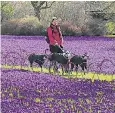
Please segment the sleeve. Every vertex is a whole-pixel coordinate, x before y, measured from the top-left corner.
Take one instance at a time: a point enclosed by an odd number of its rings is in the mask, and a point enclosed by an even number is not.
[[[63,45],[63,37],[61,37],[61,45]]]
[[[49,26],[49,28],[47,28],[47,31],[50,42],[50,44],[55,44],[56,42],[56,41],[53,37],[52,30]]]
[[[58,27],[61,38],[62,38],[62,33],[60,27]]]

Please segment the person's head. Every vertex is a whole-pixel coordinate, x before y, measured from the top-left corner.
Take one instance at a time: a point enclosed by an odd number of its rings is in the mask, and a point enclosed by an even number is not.
[[[53,17],[51,23],[51,24],[56,25],[58,25],[58,21],[56,17]]]

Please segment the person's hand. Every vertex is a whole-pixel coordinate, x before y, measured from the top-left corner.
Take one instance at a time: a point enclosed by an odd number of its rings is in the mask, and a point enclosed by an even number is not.
[[[64,46],[60,45],[61,48],[64,48],[62,47]]]
[[[58,45],[57,41],[55,44],[56,45]]]

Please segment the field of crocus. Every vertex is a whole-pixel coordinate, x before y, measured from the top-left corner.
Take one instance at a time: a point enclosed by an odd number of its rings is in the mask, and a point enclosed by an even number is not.
[[[78,55],[82,55],[87,52],[89,57],[88,61],[89,71],[86,75],[80,76],[79,72],[79,77],[76,75],[66,75],[62,76],[57,74],[56,75],[38,71],[32,71],[28,69],[30,68],[25,69],[29,64],[27,60],[27,56],[32,53],[43,54],[45,49],[48,48],[48,44],[45,41],[43,36],[12,36],[3,35],[1,38],[1,66],[1,112],[4,113],[114,113],[115,111],[115,38],[97,37],[64,37],[64,48]],[[95,79],[93,80],[89,77],[91,76]],[[18,69],[20,65],[21,69]]]

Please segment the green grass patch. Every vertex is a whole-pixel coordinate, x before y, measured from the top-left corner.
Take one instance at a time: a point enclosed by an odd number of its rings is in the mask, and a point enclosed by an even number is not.
[[[115,35],[105,35],[105,37],[108,37],[115,38]]]
[[[59,71],[60,73],[57,74],[59,75],[66,78],[78,78],[87,79],[91,79],[92,81],[97,80],[103,80],[110,81],[115,80],[115,75],[109,74],[97,73],[91,72],[87,72],[84,76],[84,73],[82,72],[78,72],[76,75],[76,72],[72,72],[72,74],[64,73],[64,75],[62,75],[62,72],[60,68]],[[37,67],[33,67],[33,71],[29,66],[22,66],[18,65],[20,66],[15,66],[9,65],[5,64],[7,65],[3,65],[0,67],[7,69],[12,69],[27,70],[33,72],[41,72],[41,68]],[[48,69],[47,68],[43,68],[43,72],[41,73],[49,73],[50,74]],[[53,69],[51,69],[51,73],[54,74]]]

